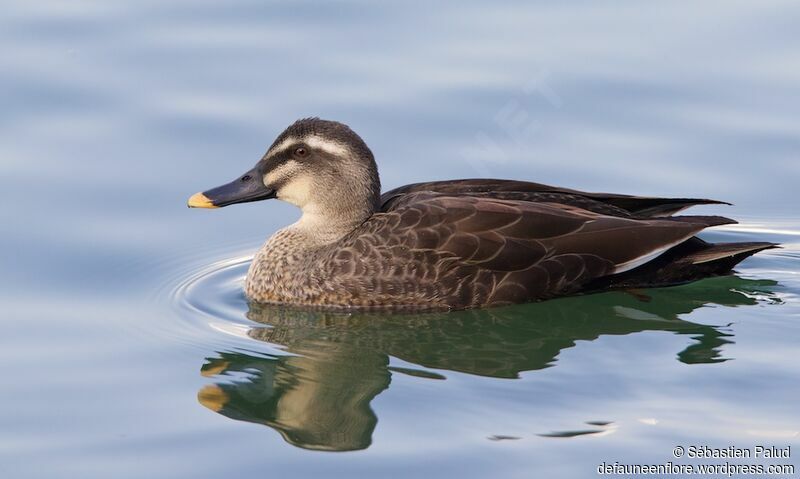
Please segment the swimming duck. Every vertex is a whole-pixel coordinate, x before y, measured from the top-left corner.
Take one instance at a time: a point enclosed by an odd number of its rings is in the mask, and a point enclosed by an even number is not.
[[[777,246],[766,242],[710,244],[694,236],[708,227],[736,223],[721,216],[672,216],[690,206],[723,202],[705,199],[641,197],[617,194],[591,193],[516,180],[468,179],[410,184],[382,193],[374,155],[360,136],[343,123],[310,118],[295,122],[281,133],[254,168],[230,183],[193,195],[188,201],[189,207],[214,208],[277,197],[302,209],[301,219],[271,236],[254,257],[245,280],[245,294],[252,302],[338,309],[453,310],[531,302],[555,297],[614,289],[667,286],[730,273],[736,264],[756,252]]]

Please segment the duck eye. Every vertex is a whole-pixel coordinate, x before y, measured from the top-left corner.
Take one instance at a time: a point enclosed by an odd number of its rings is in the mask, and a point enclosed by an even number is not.
[[[298,156],[305,156],[307,155],[307,151],[306,149],[302,147],[298,147],[295,151],[295,154]]]

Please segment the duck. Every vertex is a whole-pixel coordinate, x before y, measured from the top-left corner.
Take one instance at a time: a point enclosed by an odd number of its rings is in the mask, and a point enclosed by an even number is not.
[[[382,193],[376,160],[364,140],[344,123],[317,118],[303,118],[284,129],[253,168],[231,182],[190,196],[189,208],[215,208],[276,198],[296,206],[302,213],[298,221],[274,233],[254,255],[244,282],[244,295],[253,303],[331,310],[443,311],[493,307],[533,302],[571,295],[678,285],[714,276],[728,275],[739,262],[756,253],[779,245],[765,242],[708,243],[696,235],[707,228],[737,223],[728,217],[676,215],[691,206],[729,204],[711,199],[650,197],[580,191],[526,181],[478,178],[414,183]]]

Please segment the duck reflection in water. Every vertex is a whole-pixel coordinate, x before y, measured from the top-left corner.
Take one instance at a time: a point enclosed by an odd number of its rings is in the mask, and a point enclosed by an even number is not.
[[[494,309],[434,314],[346,314],[283,309],[273,306],[251,305],[247,317],[266,326],[250,328],[248,335],[254,339],[284,346],[288,354],[283,357],[223,351],[203,364],[202,374],[210,377],[229,376],[232,380],[206,386],[197,394],[201,404],[232,419],[264,424],[278,431],[288,443],[307,449],[338,451],[366,449],[378,420],[369,403],[389,385],[393,372],[444,380],[443,372],[450,371],[495,378],[518,378],[520,373],[554,366],[559,353],[581,341],[590,341],[605,335],[624,335],[646,331],[665,331],[693,337],[694,343],[676,355],[679,362],[689,364],[724,362],[720,348],[733,340],[730,328],[697,324],[678,318],[706,305],[739,306],[756,304],[759,298],[773,297],[768,288],[775,282],[747,280],[732,275],[689,285],[648,291],[648,297],[616,292]],[[418,365],[420,369],[394,368],[388,365],[390,356]]]

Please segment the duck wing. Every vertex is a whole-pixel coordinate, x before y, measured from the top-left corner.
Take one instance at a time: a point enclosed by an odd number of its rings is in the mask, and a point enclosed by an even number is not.
[[[346,259],[372,265],[382,264],[368,272],[380,281],[396,278],[414,284],[451,308],[459,308],[527,302],[580,291],[591,281],[637,268],[692,237],[706,227],[736,222],[726,218],[710,216],[689,216],[669,218],[638,219],[607,215],[560,203],[500,199],[483,196],[446,194],[424,191],[397,196],[386,211],[375,215],[340,246],[353,252]],[[351,266],[345,272],[355,271]]]
[[[612,216],[648,218],[670,216],[692,206],[707,204],[730,204],[716,200],[692,198],[671,198],[647,197],[617,194],[587,192],[525,181],[490,179],[464,179],[410,184],[394,189],[383,194],[381,200],[383,210],[388,211],[406,195],[426,191],[458,196],[472,196],[524,201],[561,203]]]

